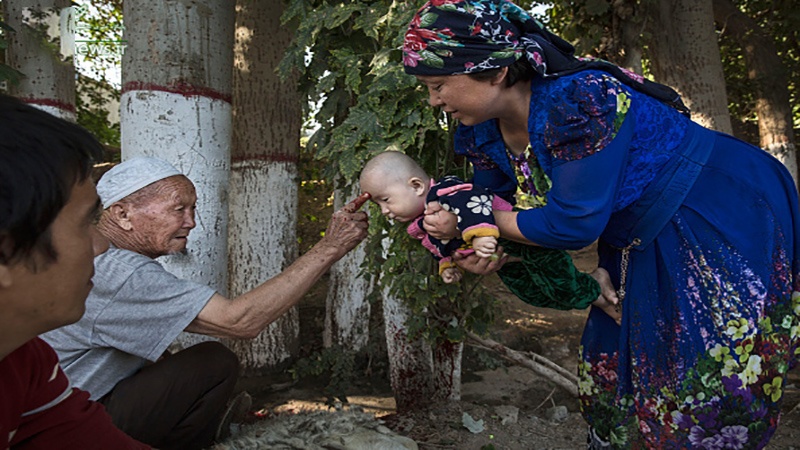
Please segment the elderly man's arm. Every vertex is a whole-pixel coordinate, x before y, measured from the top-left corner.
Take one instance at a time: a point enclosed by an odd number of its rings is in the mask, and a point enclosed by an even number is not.
[[[254,338],[267,326],[277,319],[297,303],[332,265],[360,243],[366,237],[368,225],[366,213],[357,210],[369,199],[368,194],[363,194],[333,215],[323,238],[313,247],[282,272],[252,290],[233,299],[228,299],[221,295],[215,294],[194,320],[187,326],[186,331],[219,337],[236,338]]]

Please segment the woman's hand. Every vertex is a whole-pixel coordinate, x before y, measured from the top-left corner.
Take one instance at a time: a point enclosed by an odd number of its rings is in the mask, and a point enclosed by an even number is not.
[[[616,321],[619,326],[621,322],[622,315],[618,297],[608,273],[605,269],[599,267],[589,274],[597,280],[601,288],[600,296],[591,304],[601,309]]]
[[[434,201],[426,204],[423,223],[426,232],[435,238],[442,240],[452,239],[460,236],[461,234],[457,227],[458,219],[456,215],[443,209],[439,203]]]
[[[472,253],[465,255],[455,251],[452,256],[454,262],[460,267],[466,271],[480,275],[486,275],[497,271],[508,261],[509,256],[504,254],[502,246],[498,246],[495,254],[497,258],[492,257],[488,258],[480,257],[476,253]]]

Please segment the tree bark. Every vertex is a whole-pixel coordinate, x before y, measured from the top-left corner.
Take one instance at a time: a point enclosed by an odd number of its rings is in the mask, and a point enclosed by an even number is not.
[[[302,119],[301,100],[292,80],[282,82],[274,71],[293,36],[293,28],[279,24],[284,5],[281,0],[238,0],[236,4],[236,23],[233,86],[234,126],[230,194],[229,249],[230,290],[232,297],[241,294],[277,275],[297,257],[298,177],[298,160]],[[299,345],[299,313],[296,306],[267,328],[255,340],[230,342],[230,346],[238,354],[245,374],[262,373],[279,366],[296,355]]]
[[[227,259],[228,185],[230,166],[231,122],[231,83],[234,15],[233,0],[211,0],[204,2],[190,2],[178,0],[163,0],[156,2],[125,2],[123,11],[125,19],[124,37],[128,45],[123,57],[121,113],[121,142],[123,159],[144,155],[155,156],[169,161],[194,182],[198,195],[196,218],[197,226],[190,234],[187,254],[162,257],[165,267],[179,277],[209,285],[225,296],[227,292]],[[180,340],[185,346],[208,338],[184,335]]]
[[[433,390],[432,401],[457,401],[461,399],[461,386],[462,362],[464,342],[442,342],[433,345],[432,350],[432,376]]]
[[[692,119],[704,126],[731,134],[732,128],[728,109],[724,76],[713,18],[712,0],[658,0],[651,9],[652,19],[648,21],[652,37],[650,44],[652,70],[656,81],[672,86],[682,95],[686,104],[692,111]]]
[[[57,43],[56,38],[60,39],[62,34],[71,32],[60,19],[62,14],[66,14],[71,4],[71,0],[4,0],[2,4],[5,22],[14,29],[16,33],[5,33],[9,44],[6,53],[6,64],[24,74],[18,85],[9,84],[9,93],[36,107],[54,115],[72,121],[76,121],[75,96],[75,71],[72,58],[62,56],[54,49],[45,44],[46,40],[53,39],[53,45]],[[43,13],[43,17],[35,17]],[[49,33],[41,34],[49,29]]]
[[[410,339],[406,323],[411,316],[411,311],[406,304],[406,300],[392,296],[387,288],[383,291],[383,312],[387,348],[390,370],[390,379],[398,411],[404,411],[428,406],[432,403],[444,401],[453,401],[461,399],[461,368],[463,352],[463,342],[449,342],[429,343],[420,338]]]
[[[608,46],[608,53],[613,56],[612,62],[620,66],[639,74],[643,74],[642,61],[642,51],[641,34],[644,24],[645,16],[639,12],[638,0],[614,0],[611,5],[612,9],[612,40]]]
[[[760,146],[777,158],[787,167],[797,183],[798,179],[798,168],[795,136],[792,127],[792,112],[786,72],[769,33],[759,27],[755,21],[740,10],[729,0],[713,0],[714,19],[723,32],[732,36],[741,46],[747,69],[748,78],[754,81],[756,89],[756,110],[758,119]]]
[[[323,343],[326,348],[335,345],[357,352],[366,348],[369,338],[369,329],[370,307],[367,295],[372,285],[371,277],[360,277],[360,267],[365,259],[365,245],[360,245],[349,253],[331,267],[326,305],[325,326],[323,336]],[[341,187],[337,184],[334,194],[334,210],[340,209],[347,202],[358,194],[360,190],[357,181],[349,186]]]
[[[430,346],[420,340],[411,340],[407,332],[406,321],[410,316],[410,312],[401,299],[390,295],[387,288],[383,296],[383,310],[387,348],[390,372],[390,380],[396,403],[397,412],[402,412],[426,407],[433,401],[434,389],[432,376],[433,372],[433,357]]]

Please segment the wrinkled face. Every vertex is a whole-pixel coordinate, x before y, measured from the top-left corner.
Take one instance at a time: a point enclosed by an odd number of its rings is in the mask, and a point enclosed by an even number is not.
[[[501,88],[497,85],[489,81],[482,81],[476,80],[465,74],[457,75],[433,76],[417,76],[417,79],[427,87],[429,95],[429,105],[436,107],[440,107],[446,112],[451,114],[453,118],[458,119],[462,124],[471,126],[496,117],[493,112],[496,108],[501,106],[496,100]]]
[[[14,294],[24,300],[19,305],[20,309],[9,311],[19,317],[20,322],[35,324],[40,333],[75,322],[81,318],[85,310],[85,301],[92,286],[91,279],[94,273],[94,257],[107,250],[108,242],[95,228],[96,221],[102,209],[93,183],[89,179],[77,184],[73,187],[68,201],[55,219],[50,228],[51,238],[57,257],[55,261],[37,263],[38,270],[33,271],[30,264],[22,260],[11,267],[14,285],[18,290]],[[35,255],[31,258],[36,258],[41,256]]]
[[[408,222],[413,220],[424,212],[425,200],[425,193],[420,194],[420,189],[409,182],[393,182],[377,173],[373,173],[361,178],[361,187],[362,191],[370,193],[372,201],[380,207],[382,214],[390,219],[400,222]]]
[[[186,249],[189,234],[196,224],[194,219],[197,199],[194,186],[190,180],[184,176],[176,175],[159,181],[147,187],[149,195],[137,199],[135,204],[131,205],[129,218],[132,226],[138,252],[154,258],[160,256],[178,253]]]

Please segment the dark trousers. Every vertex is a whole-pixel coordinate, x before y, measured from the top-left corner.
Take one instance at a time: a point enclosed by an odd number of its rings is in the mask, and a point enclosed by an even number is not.
[[[132,376],[119,382],[113,390],[99,400],[105,406],[115,425],[135,439],[160,449],[192,450],[208,447],[212,443],[226,405],[233,392],[239,374],[239,362],[235,355],[223,345],[217,342],[204,342],[169,356],[143,368]]]

